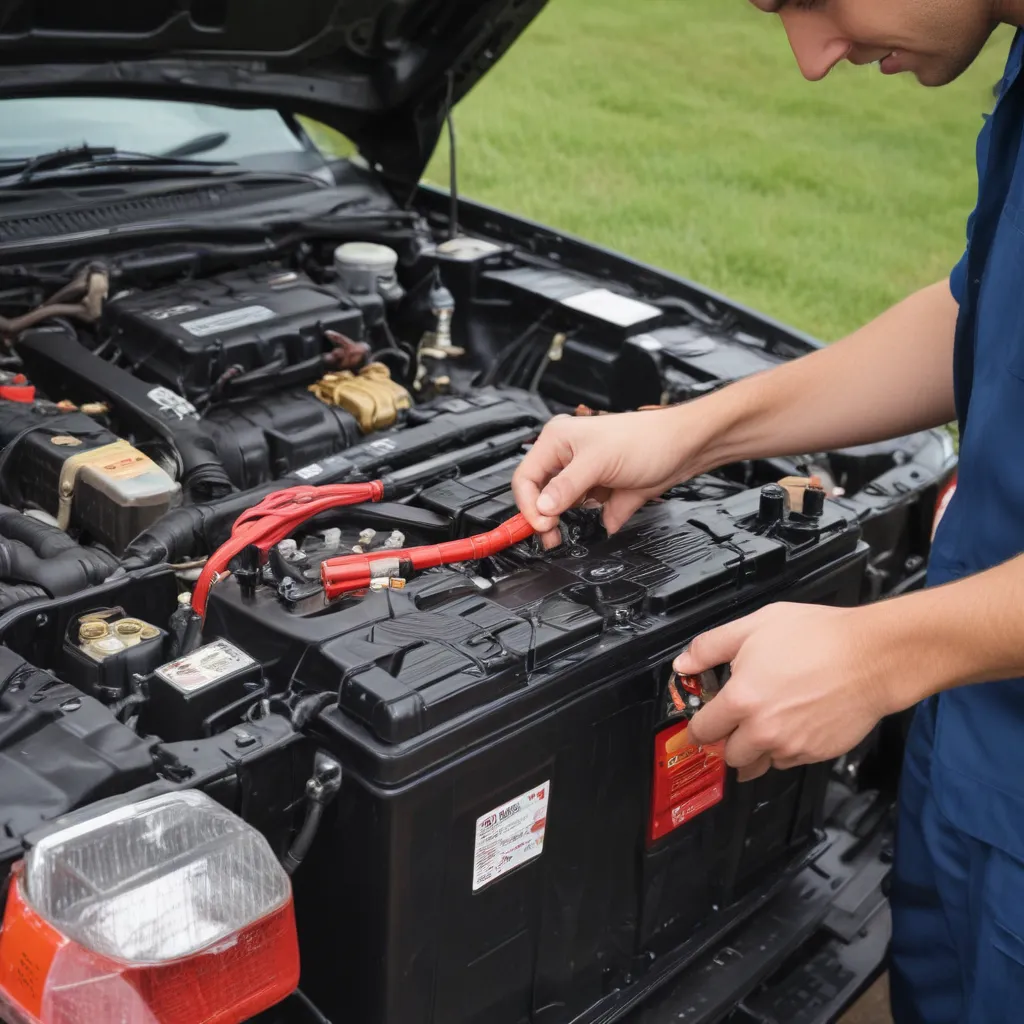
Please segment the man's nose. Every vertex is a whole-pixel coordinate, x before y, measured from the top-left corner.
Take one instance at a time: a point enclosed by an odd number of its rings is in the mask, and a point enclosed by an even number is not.
[[[850,53],[852,43],[837,32],[827,17],[819,13],[794,11],[780,14],[799,68],[808,81],[818,81],[826,77],[831,70]]]

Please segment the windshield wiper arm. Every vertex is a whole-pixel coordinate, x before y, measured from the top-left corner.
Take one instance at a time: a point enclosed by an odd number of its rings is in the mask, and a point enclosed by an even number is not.
[[[100,168],[163,165],[169,167],[203,169],[214,171],[229,167],[238,167],[235,162],[197,161],[184,157],[125,152],[112,147],[96,147],[85,145],[80,147],[56,150],[17,162],[7,169],[6,182],[15,185],[28,183],[39,172],[72,168],[79,166]]]
[[[160,156],[165,159],[189,157],[216,149],[230,141],[230,134],[223,131],[218,131],[197,136],[165,151]]]

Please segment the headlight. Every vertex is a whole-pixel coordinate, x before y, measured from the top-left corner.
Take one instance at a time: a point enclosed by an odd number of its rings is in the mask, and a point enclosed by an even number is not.
[[[180,791],[127,806],[52,833],[37,844],[14,872],[0,937],[0,1018],[44,1024],[80,1024],[109,1021],[119,1024],[237,1024],[284,999],[299,983],[298,949],[290,881],[261,834],[198,791]]]

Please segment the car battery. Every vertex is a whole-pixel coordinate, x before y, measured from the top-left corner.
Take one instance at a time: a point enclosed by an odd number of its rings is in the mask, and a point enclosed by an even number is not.
[[[229,638],[265,667],[270,690],[325,695],[324,708],[309,727],[318,745],[341,763],[345,780],[302,869],[295,876],[306,990],[328,1017],[370,1024],[555,1024],[616,1018],[614,1011],[752,911],[819,842],[828,766],[800,768],[740,786],[717,750],[693,750],[684,738],[685,702],[672,687],[671,660],[696,634],[778,599],[849,606],[858,600],[867,556],[857,524],[830,500],[790,512],[782,488],[768,487],[713,501],[665,500],[645,507],[611,538],[586,512],[566,515],[566,543],[553,553],[528,544],[476,565],[423,572],[404,587],[307,607],[284,601],[272,586],[243,587],[230,578],[211,591],[204,636]],[[424,491],[423,503],[465,511],[507,485],[504,466],[490,481],[479,475],[466,492]]]

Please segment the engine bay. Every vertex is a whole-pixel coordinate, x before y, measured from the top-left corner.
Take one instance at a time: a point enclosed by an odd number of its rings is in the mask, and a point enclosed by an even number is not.
[[[761,874],[813,843],[824,784],[814,773],[764,783],[764,804],[787,807],[784,828],[752,813],[728,840],[732,867],[696,903],[667,880],[694,848],[656,831],[639,866],[629,845],[649,828],[629,802],[649,786],[649,735],[678,717],[678,695],[665,688],[670,654],[699,630],[780,595],[854,604],[920,585],[935,505],[956,464],[950,439],[939,430],[869,447],[733,465],[676,487],[608,538],[596,513],[581,508],[564,517],[561,546],[548,552],[517,526],[510,479],[527,446],[551,416],[665,409],[803,354],[809,346],[766,323],[762,329],[649,273],[630,284],[497,230],[447,239],[423,215],[356,219],[288,245],[274,257],[204,254],[181,244],[0,273],[0,709],[0,878],[44,824],[88,804],[161,788],[201,788],[259,829],[294,872],[305,968],[320,1005],[370,1023],[521,1021],[523,973],[495,965],[529,933],[570,970],[546,980],[567,1021],[633,973],[640,950],[663,948],[753,891]],[[538,739],[523,753],[507,738],[543,711],[584,697],[596,706],[567,720],[565,737],[607,728],[607,751],[576,750],[605,799],[593,816],[622,814],[623,833],[594,872],[631,863],[630,877],[597,913],[611,946],[585,952],[513,917],[480,947],[470,930],[451,939],[449,960],[423,966],[439,898],[461,903],[470,874],[484,891],[506,871],[477,857],[455,865],[459,881],[408,894],[413,880],[451,866],[431,844],[428,812],[407,807],[413,787],[456,846],[479,812],[544,782],[586,804],[587,782]],[[368,921],[401,892],[406,903],[337,969],[322,946],[332,916],[355,910]],[[396,868],[394,851],[415,838],[424,864]],[[486,743],[472,780],[443,781]],[[309,829],[315,791],[337,802]],[[346,881],[324,891],[337,857]],[[557,777],[535,779],[530,756]],[[602,762],[633,742],[640,753]]]

